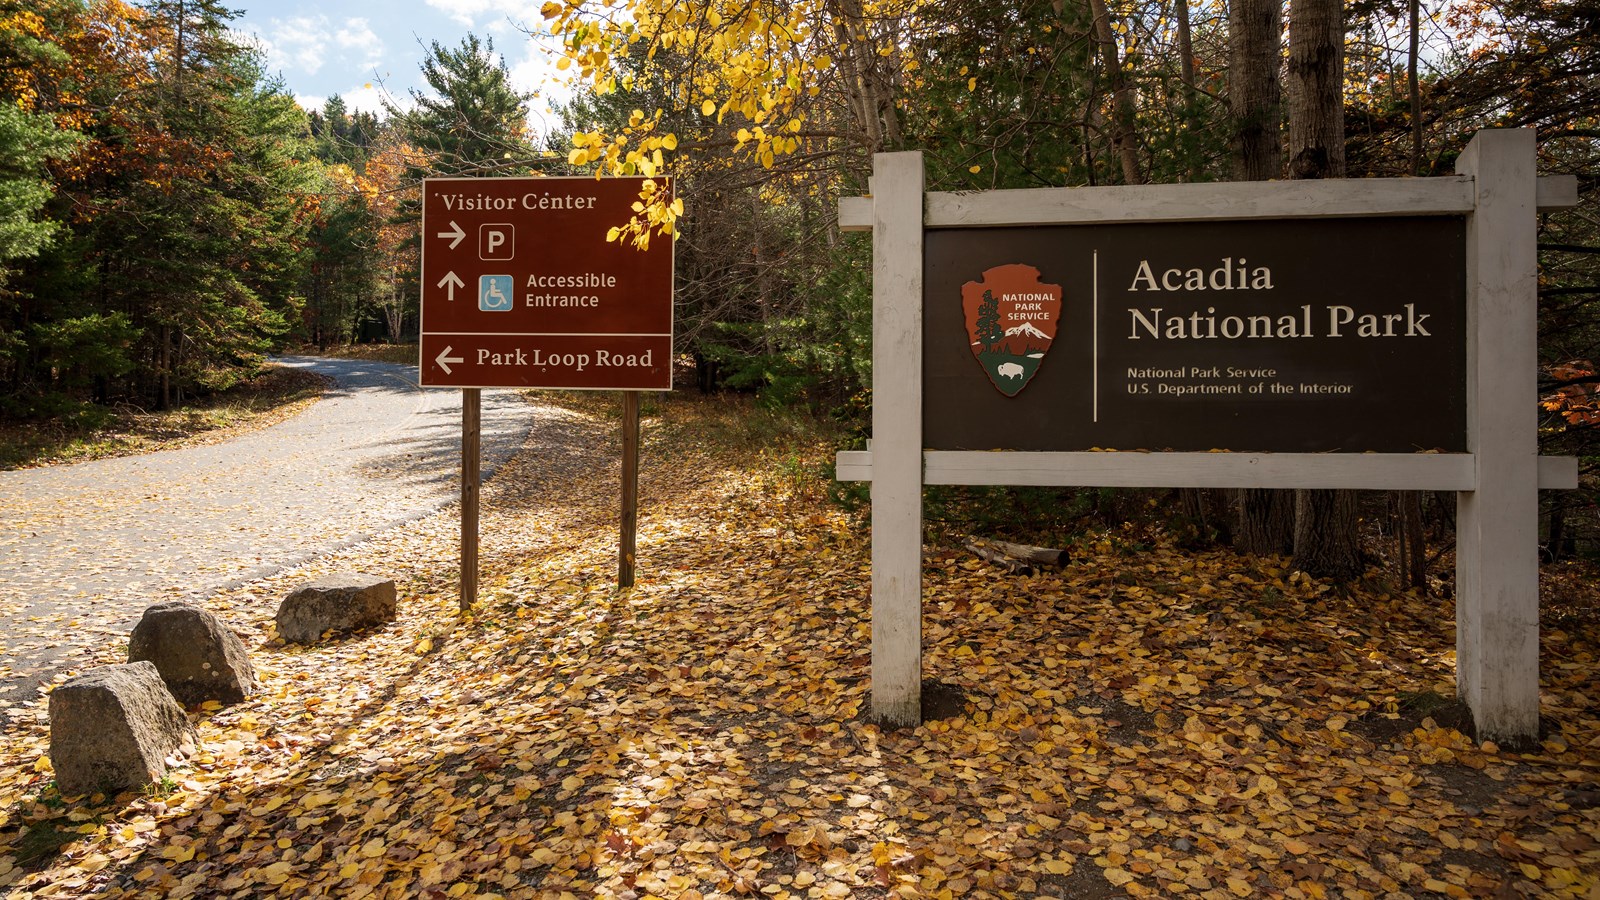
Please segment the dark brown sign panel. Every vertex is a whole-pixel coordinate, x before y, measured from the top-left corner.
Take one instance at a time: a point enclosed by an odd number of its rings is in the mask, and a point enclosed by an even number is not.
[[[420,375],[422,386],[612,389],[671,389],[673,248],[671,238],[654,234],[647,250],[638,250],[627,241],[606,241],[607,230],[629,220],[646,178],[433,178],[424,181]],[[655,179],[661,190],[671,190],[667,179]]]
[[[1090,449],[1285,452],[1465,452],[1465,224],[1460,218],[1416,217],[929,230],[925,233],[924,438],[928,449],[1069,451]],[[977,328],[973,297],[993,301]]]

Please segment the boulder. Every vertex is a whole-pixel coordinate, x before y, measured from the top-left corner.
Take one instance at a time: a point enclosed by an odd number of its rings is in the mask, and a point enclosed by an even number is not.
[[[193,746],[198,736],[182,708],[171,695],[154,663],[144,661],[98,668],[64,682],[49,694],[50,754],[59,790],[65,795],[101,792],[110,794],[158,782],[165,775],[168,757]]]
[[[181,704],[192,705],[213,699],[227,704],[242,702],[255,687],[254,673],[245,645],[219,617],[209,611],[187,603],[171,601],[149,607],[133,630],[128,651],[129,662],[148,661],[154,663],[171,693]]]
[[[275,618],[278,633],[284,640],[300,643],[315,643],[327,632],[342,633],[384,624],[394,620],[397,613],[396,587],[394,581],[363,574],[339,574],[326,577],[296,589],[281,602]]]

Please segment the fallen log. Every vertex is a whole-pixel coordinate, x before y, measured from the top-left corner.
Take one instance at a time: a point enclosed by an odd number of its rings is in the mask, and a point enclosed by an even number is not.
[[[1065,565],[1069,560],[1069,554],[1067,550],[1019,544],[993,539],[990,544],[1008,556],[1034,564],[1059,568]]]
[[[1068,562],[1069,553],[1065,550],[1013,543],[999,540],[980,538],[974,536],[967,539],[966,548],[975,555],[1002,567],[1012,574],[1030,574],[1038,567],[1060,568]]]
[[[1004,569],[1011,574],[1025,575],[1032,574],[1034,570],[1032,566],[1027,563],[1011,557],[1000,550],[989,546],[976,539],[970,539],[966,544],[966,548],[975,555]]]

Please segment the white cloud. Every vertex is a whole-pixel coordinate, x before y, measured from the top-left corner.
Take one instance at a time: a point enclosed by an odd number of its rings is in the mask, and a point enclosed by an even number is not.
[[[527,16],[532,6],[528,0],[426,0],[427,5],[444,13],[458,23],[475,30],[486,15],[495,19],[502,20],[508,17],[519,20]]]
[[[313,75],[320,70],[326,58],[328,23],[326,16],[297,16],[289,19],[273,19],[266,32],[258,36],[267,58],[269,69]]]
[[[319,14],[314,16],[302,15],[284,19],[272,19],[266,29],[257,38],[266,55],[269,71],[283,71],[287,76],[314,76],[332,59],[358,69],[370,71],[381,62],[385,51],[384,44],[365,18],[348,18],[337,25],[325,15]]]
[[[365,18],[350,18],[334,32],[334,40],[344,53],[345,59],[360,60],[359,65],[363,68],[373,68],[381,62],[385,49],[383,42],[373,30]]]
[[[411,104],[410,97],[395,97],[387,95],[380,84],[373,82],[366,82],[338,93],[349,112],[367,112],[382,116],[385,112],[384,100],[386,96],[400,108],[407,109]],[[325,105],[329,97],[324,96],[296,93],[295,98],[298,105],[308,111],[321,110]]]
[[[379,84],[368,82],[340,94],[352,111],[363,111],[381,115],[384,111],[384,103],[385,93]],[[399,105],[404,107],[409,105],[408,98],[391,98],[400,100]]]
[[[525,93],[540,92],[542,96],[559,75],[552,60],[537,47],[530,42],[527,52],[522,59],[514,63],[507,59],[507,66],[510,83],[515,90]]]
[[[523,58],[515,62],[507,61],[510,82],[513,88],[522,93],[534,95],[528,103],[536,131],[542,132],[551,127],[553,117],[552,102],[565,103],[571,100],[572,90],[566,83],[566,75],[555,68],[555,57],[551,55],[535,41],[526,41]]]

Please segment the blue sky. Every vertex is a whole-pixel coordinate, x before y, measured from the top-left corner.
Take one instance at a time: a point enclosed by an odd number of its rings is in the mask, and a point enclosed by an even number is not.
[[[541,49],[523,31],[541,24],[536,0],[251,0],[237,0],[228,6],[241,12],[232,25],[244,38],[257,42],[265,53],[269,72],[278,73],[305,108],[318,108],[331,95],[340,94],[352,108],[380,112],[385,93],[403,104],[410,88],[421,88],[420,65],[430,40],[453,47],[469,32],[493,39],[497,51],[503,56],[517,88],[528,93],[546,86],[540,80],[555,73]],[[549,117],[543,95],[530,104],[535,121]]]

